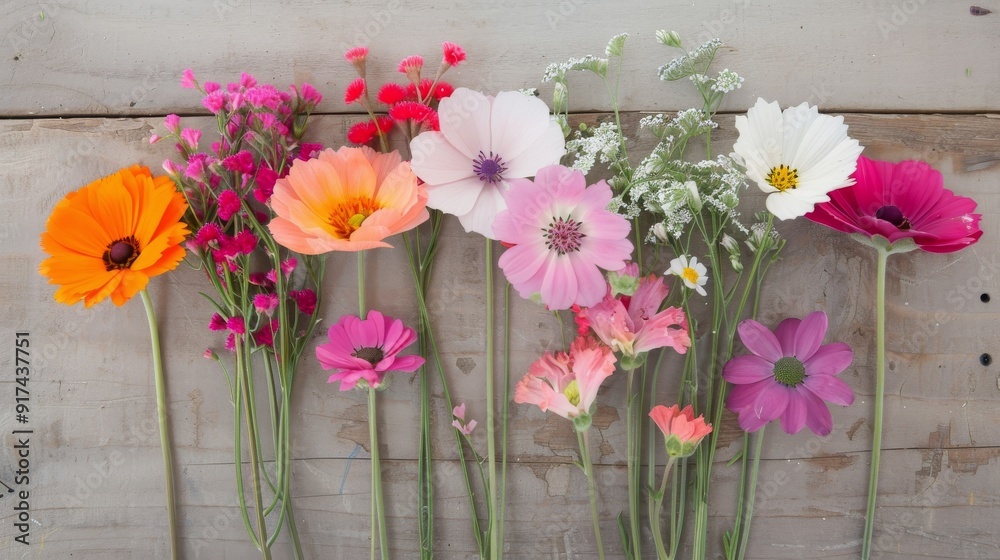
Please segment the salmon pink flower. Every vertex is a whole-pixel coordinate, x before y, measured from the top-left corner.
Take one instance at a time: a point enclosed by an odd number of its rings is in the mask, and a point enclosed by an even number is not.
[[[323,368],[336,370],[329,378],[328,383],[340,382],[340,391],[352,390],[361,380],[365,382],[364,387],[379,389],[388,371],[413,372],[424,364],[424,358],[414,355],[400,356],[400,352],[418,339],[414,330],[404,326],[401,320],[385,316],[381,313],[373,310],[368,312],[367,318],[363,320],[356,316],[346,315],[330,328],[328,334],[329,342],[317,346],[316,355]]]
[[[598,304],[582,309],[580,313],[600,340],[620,354],[623,366],[630,369],[641,365],[646,353],[657,348],[669,346],[682,355],[691,345],[686,316],[680,308],[672,307],[658,311],[669,291],[662,278],[651,274],[639,280],[638,286],[631,296],[613,297],[611,289]]]
[[[329,149],[322,151],[315,159],[295,161],[286,177],[277,180],[271,200],[275,215],[268,227],[278,243],[296,252],[312,255],[335,251],[356,251],[379,247],[391,247],[382,239],[413,228],[429,218],[426,207],[427,196],[407,163],[402,162],[399,153],[379,154],[367,147],[355,148],[344,147],[336,151]]]
[[[873,160],[861,156],[854,177],[856,185],[830,193],[830,202],[818,205],[805,218],[843,232],[861,234],[870,237],[880,235],[892,243],[908,238],[925,251],[936,253],[947,253],[957,251],[978,241],[982,234],[978,224],[982,215],[974,213],[977,203],[970,198],[958,196],[944,187],[942,174],[924,162],[911,160],[895,163]]]
[[[508,279],[525,299],[539,292],[542,300],[551,310],[569,309],[574,303],[583,307],[594,305],[601,301],[608,288],[601,269],[615,271],[625,267],[633,247],[627,238],[631,227],[625,218],[606,209],[612,197],[611,188],[603,180],[589,187],[582,172],[554,164],[538,170],[535,180],[515,179],[506,198],[509,208],[497,215],[493,228],[500,240],[515,245],[506,250],[498,262]]]
[[[854,393],[848,384],[836,376],[847,368],[853,360],[853,350],[845,343],[822,344],[827,328],[827,315],[822,312],[815,312],[801,320],[794,318],[784,319],[773,332],[754,320],[745,320],[737,327],[740,339],[752,354],[735,357],[725,364],[722,378],[735,385],[726,402],[728,408],[737,413],[740,427],[749,432],[756,431],[771,421],[780,418],[783,430],[790,434],[797,433],[805,426],[818,435],[828,435],[832,429],[832,417],[824,401],[845,406],[853,403]]]
[[[495,216],[507,207],[504,197],[511,179],[532,177],[544,166],[557,164],[565,152],[565,141],[560,126],[550,117],[548,108],[542,100],[513,91],[499,93],[495,98],[464,88],[458,88],[449,96],[441,100],[438,109],[441,130],[421,133],[410,142],[414,171],[427,185],[429,207],[457,216],[465,229],[495,239],[492,227]]]
[[[616,360],[610,348],[589,337],[578,337],[571,345],[569,352],[547,353],[530,365],[528,374],[518,382],[515,388],[514,403],[538,405],[542,411],[551,411],[562,417],[573,421],[580,432],[589,427],[598,390],[604,380],[614,372]]]
[[[759,97],[756,103],[744,116],[736,116],[735,125],[740,134],[732,150],[744,160],[749,178],[757,184],[762,191],[769,194],[766,200],[767,209],[780,220],[796,218],[812,211],[815,204],[829,201],[828,192],[853,184],[851,177],[862,149],[857,140],[849,138],[843,118],[820,114],[817,107],[805,103],[782,110],[777,102],[767,103]]]
[[[649,415],[663,434],[668,455],[672,458],[681,458],[691,456],[704,437],[710,434],[713,429],[711,425],[706,423],[703,416],[694,417],[693,409],[690,404],[681,410],[677,404],[670,407],[658,405],[651,410]]]

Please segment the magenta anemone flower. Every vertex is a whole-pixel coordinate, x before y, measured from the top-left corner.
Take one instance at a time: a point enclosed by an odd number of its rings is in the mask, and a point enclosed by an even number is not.
[[[622,295],[613,297],[610,287],[602,300],[595,305],[581,310],[579,314],[602,341],[622,354],[622,363],[641,361],[643,354],[658,348],[669,346],[682,355],[691,344],[686,317],[682,309],[672,307],[658,311],[668,293],[668,289],[664,284],[663,278],[651,274],[638,280],[638,286],[632,296]]]
[[[911,160],[894,163],[860,157],[854,175],[856,185],[831,192],[829,202],[819,204],[805,218],[843,232],[864,234],[869,237],[880,235],[892,243],[905,238],[912,238],[918,247],[928,252],[945,253],[957,251],[976,242],[983,235],[978,225],[982,215],[973,213],[977,205],[973,199],[956,195],[943,187],[942,174],[924,162]]]
[[[330,327],[328,334],[329,342],[316,347],[316,355],[323,368],[337,370],[328,378],[328,383],[341,382],[340,391],[350,390],[362,379],[370,386],[377,389],[382,383],[386,373],[390,371],[413,372],[424,364],[424,358],[414,355],[400,356],[399,352],[417,340],[415,330],[404,326],[401,320],[385,316],[377,311],[369,311],[365,321],[354,315],[343,315],[338,322]]]
[[[500,258],[498,263],[508,279],[525,299],[540,292],[541,301],[552,310],[568,309],[574,304],[585,307],[597,304],[607,292],[607,284],[601,270],[617,271],[624,268],[633,248],[627,237],[631,227],[625,218],[605,209],[612,198],[611,188],[603,180],[589,187],[582,172],[556,165],[539,169],[534,180],[514,180],[506,197],[508,209],[498,214],[493,225],[494,232],[500,240],[512,246]]]
[[[773,332],[754,320],[745,320],[737,327],[740,339],[752,354],[735,357],[725,364],[722,377],[734,386],[727,400],[727,408],[737,413],[740,427],[749,432],[756,431],[771,421],[780,418],[783,430],[790,434],[797,433],[805,426],[818,435],[828,435],[832,429],[832,417],[824,401],[846,406],[854,401],[854,393],[848,384],[836,376],[847,368],[853,360],[853,350],[845,343],[822,344],[827,328],[827,315],[822,312],[814,312],[801,320],[793,318],[784,319]]]
[[[542,411],[551,411],[566,419],[573,420],[579,430],[589,427],[592,410],[599,388],[605,379],[614,373],[616,359],[610,348],[589,337],[578,337],[571,345],[570,352],[546,353],[529,367],[529,373],[516,384],[514,398],[514,403],[538,405]]]

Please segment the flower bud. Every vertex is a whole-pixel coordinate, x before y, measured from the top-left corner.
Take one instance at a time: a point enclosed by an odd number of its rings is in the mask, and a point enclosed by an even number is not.
[[[695,212],[699,212],[702,208],[703,204],[699,194],[697,184],[693,181],[688,181],[683,184],[687,190],[686,197],[688,206]]]
[[[668,234],[664,225],[661,221],[653,226],[652,227],[652,232],[655,237],[659,240],[663,242],[668,242]]]
[[[679,34],[675,31],[658,30],[656,33],[656,38],[658,42],[667,46],[679,48],[682,48],[682,42]]]

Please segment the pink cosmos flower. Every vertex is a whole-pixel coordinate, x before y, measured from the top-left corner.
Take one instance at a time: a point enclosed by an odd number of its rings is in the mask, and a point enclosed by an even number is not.
[[[589,420],[599,388],[605,379],[614,372],[616,359],[610,348],[589,337],[578,337],[572,344],[569,352],[546,353],[529,367],[529,373],[518,382],[515,388],[514,403],[538,405],[542,411],[551,411],[569,420],[582,419],[583,425],[578,425],[579,430],[589,426]]]
[[[651,274],[638,280],[638,286],[631,296],[621,295],[617,297],[613,296],[610,287],[602,300],[595,305],[581,310],[580,314],[594,332],[603,342],[622,354],[624,363],[626,357],[632,360],[654,349],[669,346],[679,353],[684,354],[691,344],[686,317],[682,309],[672,307],[658,311],[669,291],[662,278]]]
[[[725,364],[722,374],[725,380],[735,385],[727,400],[727,407],[738,414],[739,427],[749,432],[755,431],[771,421],[780,418],[782,429],[790,434],[797,433],[805,426],[818,435],[828,435],[832,429],[832,417],[824,401],[845,406],[852,404],[855,395],[848,384],[836,376],[847,368],[853,360],[853,350],[845,343],[822,344],[827,328],[827,315],[822,312],[814,312],[801,320],[793,318],[784,319],[773,332],[754,320],[743,321],[738,328],[739,337],[752,354],[735,357]]]
[[[805,218],[843,232],[863,234],[869,236],[880,235],[892,243],[909,237],[923,250],[936,253],[947,253],[957,251],[976,242],[982,235],[979,225],[981,215],[973,213],[977,205],[971,198],[959,196],[944,188],[942,174],[924,162],[911,160],[895,163],[868,159],[862,156],[858,161],[854,186],[830,192],[830,202],[820,204]]]
[[[463,403],[453,408],[453,415],[455,419],[451,425],[464,435],[469,436],[477,425],[477,420],[471,420],[467,423],[465,423],[465,404]]]
[[[588,187],[582,172],[557,165],[539,169],[534,182],[524,179],[514,180],[506,197],[509,208],[496,216],[493,229],[499,239],[513,246],[505,251],[498,261],[507,278],[525,299],[540,292],[542,302],[552,310],[568,309],[574,304],[585,307],[597,304],[606,294],[608,286],[600,269],[615,271],[624,268],[633,248],[627,237],[631,227],[625,218],[605,209],[613,196],[611,189],[604,180]]]
[[[667,453],[673,458],[681,458],[691,456],[704,437],[710,434],[713,430],[712,426],[706,423],[703,416],[694,417],[693,408],[689,405],[682,409],[675,405],[668,407],[661,405],[656,405],[649,414],[664,436]]]
[[[541,167],[557,164],[565,152],[565,141],[560,126],[550,117],[548,107],[538,97],[529,97],[515,91],[499,93],[495,98],[464,88],[458,88],[449,96],[441,100],[438,109],[440,130],[421,133],[411,141],[412,165],[414,171],[426,184],[429,197],[428,206],[458,217],[466,231],[474,231],[494,240],[492,225],[495,215],[507,207],[504,197],[511,179],[532,177]]]
[[[345,315],[335,324],[330,327],[328,334],[329,342],[316,347],[316,356],[323,368],[336,370],[329,378],[327,383],[340,382],[340,391],[353,389],[359,381],[364,380],[369,387],[378,389],[388,371],[413,372],[424,364],[424,358],[415,355],[399,356],[402,350],[416,341],[417,337],[415,330],[404,326],[401,320],[385,316],[377,311],[370,311],[365,321],[354,315]]]

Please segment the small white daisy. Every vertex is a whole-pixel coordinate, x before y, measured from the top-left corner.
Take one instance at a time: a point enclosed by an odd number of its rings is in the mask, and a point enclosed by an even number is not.
[[[707,293],[703,286],[707,284],[708,279],[707,272],[707,268],[702,264],[698,262],[697,257],[691,256],[690,261],[686,255],[682,255],[670,261],[670,267],[666,272],[677,276],[681,278],[687,288],[696,290],[701,296],[706,296]]]
[[[735,124],[740,135],[733,149],[745,162],[747,174],[768,196],[766,202],[767,209],[781,220],[793,219],[812,211],[815,204],[829,201],[828,192],[855,184],[851,177],[862,149],[857,140],[848,137],[843,118],[819,114],[817,107],[805,103],[782,110],[777,102],[768,103],[759,97],[754,107],[749,110],[746,116],[737,116]]]

